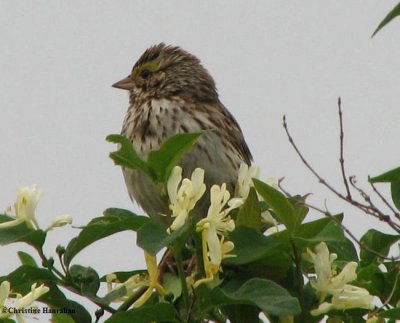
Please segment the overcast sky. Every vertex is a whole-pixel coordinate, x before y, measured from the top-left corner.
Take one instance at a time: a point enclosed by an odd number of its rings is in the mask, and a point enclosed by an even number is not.
[[[74,217],[74,225],[84,225],[108,207],[119,207],[141,212],[128,198],[120,169],[107,157],[116,147],[104,140],[109,133],[119,133],[128,104],[127,93],[110,87],[113,83],[126,76],[137,59],[148,46],[161,42],[180,46],[199,57],[216,81],[222,101],[237,119],[264,178],[271,176],[286,178],[284,185],[291,193],[313,193],[312,202],[323,207],[325,202],[332,213],[345,210],[346,224],[358,235],[372,227],[385,228],[341,204],[310,175],[291,148],[282,127],[282,115],[286,114],[292,134],[307,158],[329,182],[343,190],[338,162],[339,130],[336,104],[338,96],[342,96],[345,128],[345,159],[349,175],[357,175],[360,185],[367,187],[366,177],[399,166],[400,20],[392,22],[371,40],[372,31],[398,1],[345,0],[317,1],[147,1],[0,1],[0,71],[0,144],[2,151],[0,174],[0,208],[4,209],[14,202],[16,187],[37,183],[46,192],[37,209],[38,222],[45,228],[55,216],[67,213]],[[81,264],[94,267],[101,275],[115,271],[142,268],[144,260],[132,233],[122,233],[82,252],[75,260]],[[1,262],[0,276],[14,269],[19,264],[15,252],[23,247],[19,245],[14,247],[0,247]],[[49,234],[46,251],[50,256],[58,243],[65,245],[79,230],[60,229]]]

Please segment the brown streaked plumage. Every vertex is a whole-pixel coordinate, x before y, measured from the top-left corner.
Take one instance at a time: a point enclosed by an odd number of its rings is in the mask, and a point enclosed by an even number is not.
[[[177,133],[196,132],[202,130],[209,130],[198,141],[191,151],[186,154],[180,162],[184,177],[189,177],[195,168],[199,167],[205,169],[205,180],[209,189],[212,184],[221,184],[225,182],[232,194],[241,162],[251,164],[252,157],[239,126],[235,119],[219,100],[214,80],[196,57],[178,47],[168,46],[162,43],[146,50],[135,64],[129,76],[113,85],[114,87],[129,90],[130,105],[123,123],[122,134],[130,138],[135,148],[143,158],[147,158],[149,151],[158,148],[162,142]],[[145,176],[139,172],[124,168],[123,173],[130,197],[138,203],[151,217],[155,217],[168,224],[170,219],[159,214],[169,214],[167,199],[161,195],[161,188],[156,186]],[[206,195],[200,202],[194,211],[195,215],[201,217],[206,215],[210,197]]]

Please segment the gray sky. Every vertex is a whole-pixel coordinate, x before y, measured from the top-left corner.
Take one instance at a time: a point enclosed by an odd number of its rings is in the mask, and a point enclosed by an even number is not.
[[[111,84],[127,75],[135,61],[147,47],[161,41],[182,47],[199,57],[216,81],[221,99],[237,119],[264,178],[268,176],[285,177],[285,188],[293,193],[315,193],[310,200],[323,207],[325,200],[331,212],[346,211],[346,224],[358,235],[372,227],[379,227],[376,221],[367,219],[353,209],[345,207],[317,183],[301,163],[288,143],[282,125],[282,115],[286,113],[292,134],[307,158],[331,183],[340,187],[337,97],[342,96],[345,122],[345,156],[349,175],[356,174],[361,185],[367,187],[365,176],[378,174],[398,165],[400,57],[400,21],[395,21],[382,30],[374,39],[369,38],[376,26],[398,1],[260,1],[99,1],[16,1],[0,1],[0,62],[1,66],[0,87],[0,144],[3,151],[0,170],[0,208],[4,209],[14,202],[16,187],[37,183],[46,192],[37,209],[38,222],[45,228],[56,215],[68,213],[74,217],[74,225],[84,225],[108,207],[121,207],[140,212],[129,200],[120,171],[107,156],[116,147],[104,140],[107,134],[119,132],[128,104],[127,92],[111,88]],[[100,274],[143,267],[144,260],[132,233],[123,233],[87,249],[76,258],[76,262],[94,267]],[[19,245],[14,247],[0,247],[1,259],[0,276],[18,267],[18,260],[15,252],[23,247]],[[58,243],[65,245],[79,231],[72,229],[60,229],[50,234],[46,249],[49,256]]]

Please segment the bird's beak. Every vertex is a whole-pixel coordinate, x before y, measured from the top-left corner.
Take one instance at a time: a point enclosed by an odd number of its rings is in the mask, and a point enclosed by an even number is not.
[[[112,87],[127,90],[132,90],[134,86],[134,83],[131,77],[129,76],[119,81],[112,85]]]

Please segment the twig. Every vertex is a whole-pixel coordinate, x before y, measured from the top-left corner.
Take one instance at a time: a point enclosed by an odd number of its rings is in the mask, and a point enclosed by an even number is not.
[[[347,195],[347,199],[351,200],[352,198],[347,179],[345,172],[344,161],[344,152],[343,154],[344,148],[344,139],[343,116],[341,106],[341,99],[339,96],[338,101],[338,108],[340,127],[340,159],[341,171],[344,184],[346,189]]]
[[[379,191],[374,184],[370,181],[369,181],[370,184],[373,190],[380,198],[385,205],[393,212],[394,216],[398,219],[400,219],[400,215],[386,199]],[[370,180],[370,177],[368,179]]]
[[[325,211],[320,208],[310,204],[306,203],[304,203],[305,206],[323,214],[329,218],[330,218],[344,230],[348,235],[351,239],[359,245],[360,249],[363,249],[373,254],[382,259],[392,261],[396,261],[400,259],[400,256],[395,257],[391,256],[392,257],[385,256],[370,248],[355,237],[355,235],[344,225],[329,212],[329,211],[325,210]]]
[[[385,214],[377,208],[370,197],[366,192],[356,185],[356,181],[355,176],[351,176],[353,177],[350,177],[350,182],[353,188],[357,190],[359,193],[364,199],[368,205],[365,209],[364,212],[373,216],[382,221],[387,223],[390,227],[394,229],[395,231],[400,232],[400,225],[392,221],[389,215]]]
[[[373,216],[386,223],[393,228],[396,232],[400,232],[400,226],[391,221],[390,216],[386,215],[373,205],[365,205],[351,198],[346,197],[332,186],[324,179],[317,172],[308,162],[298,148],[293,139],[288,129],[286,120],[286,116],[284,114],[283,119],[283,126],[287,135],[289,141],[292,146],[303,163],[311,172],[318,180],[318,181],[339,198],[361,210],[365,213]],[[364,199],[368,199],[370,200],[369,196],[365,193]],[[351,181],[350,177],[350,183],[353,184]],[[362,195],[360,191],[361,196]]]
[[[284,114],[283,119],[283,126],[287,135],[289,141],[292,146],[303,163],[312,173],[318,180],[319,182],[320,183],[326,187],[337,196],[341,199],[345,200],[346,201],[351,201],[353,200],[348,200],[345,196],[338,191],[323,179],[307,161],[296,145],[288,129],[287,123],[286,121],[286,117]]]
[[[363,249],[373,254],[382,259],[391,261],[395,261],[400,259],[400,256],[394,257],[388,257],[381,254],[370,248],[363,243],[358,239],[355,236],[343,223],[338,220],[327,210],[326,204],[325,202],[325,207],[326,209],[324,210],[316,206],[309,204],[304,201],[300,201],[303,205],[320,213],[331,219],[344,230],[351,239],[359,245],[360,249]],[[289,198],[293,197],[292,196],[288,191],[283,188],[282,183],[282,182],[284,178],[280,178],[278,182],[278,186],[281,191]]]

